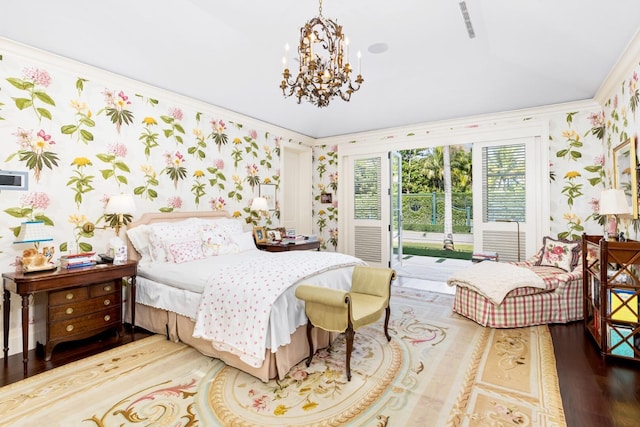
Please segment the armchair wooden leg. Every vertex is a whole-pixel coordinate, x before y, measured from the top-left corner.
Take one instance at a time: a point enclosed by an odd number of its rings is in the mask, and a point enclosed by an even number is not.
[[[388,341],[392,340],[388,332],[388,327],[390,316],[390,308],[391,307],[387,306],[386,311],[386,315],[384,325],[384,329],[385,335]]]
[[[351,355],[353,348],[354,337],[355,333],[351,325],[345,330],[346,344],[346,368],[347,378],[349,382],[351,378],[350,362]]]
[[[309,348],[309,355],[306,361],[306,366],[309,367],[311,363],[313,355],[314,355],[314,350],[312,336],[312,330],[313,326],[309,320],[308,319],[307,324],[306,331]]]

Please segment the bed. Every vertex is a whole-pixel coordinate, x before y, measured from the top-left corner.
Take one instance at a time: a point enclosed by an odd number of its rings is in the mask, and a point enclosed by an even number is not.
[[[307,283],[348,290],[354,265],[366,264],[357,258],[343,254],[309,251],[265,252],[256,248],[252,235],[241,222],[223,211],[197,212],[147,213],[127,227],[128,257],[139,261],[135,295],[135,325],[155,333],[164,334],[171,340],[184,342],[206,355],[220,359],[227,364],[250,374],[265,382],[276,377],[282,379],[291,368],[308,356],[304,307],[294,294],[297,283]],[[314,328],[314,345],[318,348],[326,347],[336,335]],[[125,313],[125,318],[131,321],[131,313]]]

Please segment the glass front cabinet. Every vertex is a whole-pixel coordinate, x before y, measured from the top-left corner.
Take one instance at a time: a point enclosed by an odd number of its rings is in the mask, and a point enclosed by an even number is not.
[[[631,240],[622,242],[604,240],[602,236],[584,234],[582,238],[584,318],[584,331],[593,338],[603,356],[609,356],[629,359],[640,360],[640,242]]]

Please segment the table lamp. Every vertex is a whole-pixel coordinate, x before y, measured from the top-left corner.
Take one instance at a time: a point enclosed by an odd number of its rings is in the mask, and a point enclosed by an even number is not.
[[[257,197],[255,198],[254,198],[250,208],[252,211],[256,211],[261,216],[268,216],[268,211],[269,209],[267,199],[262,197]]]
[[[130,220],[131,215],[135,213],[136,209],[132,195],[122,193],[111,196],[105,208],[105,213],[108,214],[113,215],[115,219],[115,225],[113,219],[111,222],[112,226],[115,228],[116,234],[119,238],[121,228],[125,223],[125,216],[129,217],[128,220]]]
[[[631,214],[631,209],[628,204],[626,195],[622,189],[610,189],[606,190],[603,190],[601,194],[599,208],[599,214],[609,216],[607,230],[606,229],[608,239],[617,240],[619,235],[618,224],[618,216]]]

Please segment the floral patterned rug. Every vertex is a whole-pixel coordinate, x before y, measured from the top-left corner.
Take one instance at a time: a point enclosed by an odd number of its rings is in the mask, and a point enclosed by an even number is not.
[[[330,348],[319,351],[308,369],[302,361],[284,380],[265,383],[181,344],[169,342],[160,336],[150,337],[50,371],[0,389],[0,418],[3,426],[138,426],[156,425],[179,426],[325,426],[342,425],[379,427],[405,425],[443,426],[490,426],[494,425],[549,426],[566,426],[558,385],[551,336],[546,326],[505,330],[486,329],[451,312],[452,296],[394,287],[392,299],[391,342],[385,340],[381,324],[363,328],[356,332],[352,362],[352,381],[346,381],[344,340],[340,336]]]

